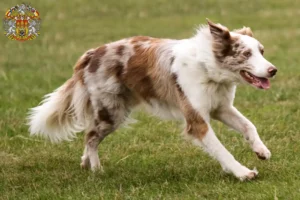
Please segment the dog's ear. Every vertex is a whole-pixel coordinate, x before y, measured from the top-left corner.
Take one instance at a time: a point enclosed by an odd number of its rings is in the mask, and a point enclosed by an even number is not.
[[[219,40],[224,40],[222,41],[230,40],[230,33],[227,27],[223,26],[219,24],[216,24],[211,21],[208,19],[206,19],[209,26],[209,27],[211,34],[212,35],[214,39]]]
[[[213,51],[215,55],[215,56],[219,62],[223,62],[224,60],[227,56],[232,54],[232,44],[233,44],[235,40],[232,36],[231,38],[230,32],[227,27],[225,27],[219,24],[215,24],[209,20],[207,18],[207,20],[211,34],[213,38]]]
[[[252,30],[251,31],[250,27],[245,27],[244,25],[244,27],[240,29],[234,30],[234,32],[244,35],[251,36],[249,37],[254,37]]]

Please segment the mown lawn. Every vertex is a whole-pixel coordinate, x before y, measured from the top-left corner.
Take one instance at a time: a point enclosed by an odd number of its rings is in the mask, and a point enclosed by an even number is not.
[[[260,199],[300,199],[300,89],[300,21],[300,1],[286,0],[273,0],[267,1],[191,0],[187,1],[177,0],[105,0],[75,1],[30,0],[31,5],[39,11],[43,20],[41,34],[36,40],[22,43],[8,40],[2,33],[0,40],[0,199],[239,199],[255,200]],[[198,24],[205,23],[206,17],[232,28],[238,28],[246,25],[252,28],[256,37],[264,44],[266,57],[280,69],[276,79],[272,80],[272,89],[268,91],[257,90],[248,86],[240,86],[237,93],[235,104],[256,126],[263,140],[273,153],[270,161],[260,161],[240,136],[219,123],[212,124],[220,139],[239,161],[250,168],[257,167],[259,171],[258,179],[250,182],[240,182],[232,176],[222,172],[219,164],[196,147],[182,139],[180,123],[166,122],[142,113],[133,114],[140,121],[128,129],[120,129],[105,140],[98,149],[105,173],[93,173],[80,169],[79,165],[83,147],[83,135],[78,133],[78,139],[70,143],[52,144],[39,138],[29,137],[25,120],[27,110],[40,102],[42,96],[58,87],[71,76],[73,64],[84,51],[90,48],[125,37],[136,35],[148,35],[156,37],[185,38],[191,36]],[[3,15],[7,9],[21,2],[14,0],[5,0],[0,2],[0,11]]]

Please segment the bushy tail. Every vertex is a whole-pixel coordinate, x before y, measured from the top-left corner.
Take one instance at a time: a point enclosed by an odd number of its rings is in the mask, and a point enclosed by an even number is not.
[[[48,138],[53,142],[59,142],[63,140],[67,140],[69,141],[75,137],[77,132],[80,132],[89,127],[93,116],[89,98],[89,94],[82,80],[83,70],[88,63],[92,55],[93,51],[88,51],[79,59],[75,67],[73,77],[52,93],[46,95],[40,105],[30,110],[28,118],[31,135],[39,135]]]

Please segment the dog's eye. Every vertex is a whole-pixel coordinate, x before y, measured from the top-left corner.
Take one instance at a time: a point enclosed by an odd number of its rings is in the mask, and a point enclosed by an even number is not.
[[[260,49],[261,54],[264,55],[264,49]]]
[[[243,55],[248,58],[252,55],[251,51],[249,50],[244,52],[243,51]]]

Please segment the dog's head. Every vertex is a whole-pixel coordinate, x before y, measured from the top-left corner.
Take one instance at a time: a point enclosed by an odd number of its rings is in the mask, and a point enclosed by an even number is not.
[[[264,52],[264,48],[262,44],[254,38],[251,29],[247,27],[237,30],[231,32],[225,27],[219,24],[215,24],[208,20],[209,29],[213,39],[213,52],[218,63],[221,68],[228,70],[236,75],[237,79],[241,82],[246,82],[257,88],[264,89],[270,89],[269,77],[270,78],[276,75],[277,69],[268,61],[263,56]]]

